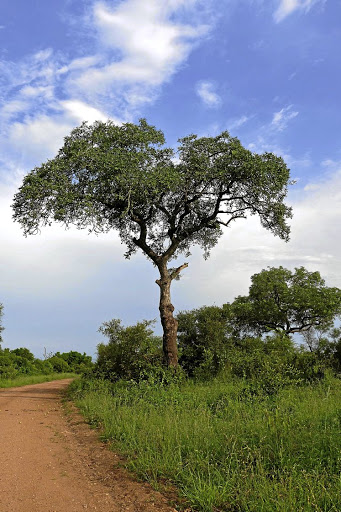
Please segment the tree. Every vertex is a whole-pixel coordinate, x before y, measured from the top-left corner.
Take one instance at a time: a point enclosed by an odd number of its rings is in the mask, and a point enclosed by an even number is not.
[[[30,362],[33,362],[35,358],[34,359],[34,354],[28,349],[24,347],[21,347],[11,350],[11,354],[12,353]]]
[[[252,283],[250,287],[248,296],[240,296],[236,298],[232,306],[237,324],[245,329],[259,334],[270,331],[281,331],[288,335],[293,333],[306,331],[314,327],[328,326],[341,311],[341,289],[327,287],[319,272],[309,272],[304,267],[296,268],[294,272],[280,266],[279,268],[272,267],[252,276]]]
[[[173,315],[174,308],[171,302],[170,289],[171,283],[189,263],[184,263],[176,267],[169,267],[170,261],[182,254],[189,255],[191,246],[197,244],[203,248],[206,258],[221,236],[223,226],[228,228],[235,219],[246,218],[247,213],[258,215],[263,226],[286,241],[289,235],[289,228],[286,222],[291,216],[291,209],[284,204],[290,174],[282,158],[269,153],[254,154],[243,147],[237,139],[224,132],[215,137],[198,137],[193,135],[180,139],[177,154],[171,149],[164,147],[165,140],[162,132],[141,119],[138,125],[128,123],[118,126],[110,122],[96,122],[92,125],[83,124],[71,132],[55,158],[32,170],[25,178],[14,199],[14,219],[22,225],[25,235],[38,233],[40,226],[50,225],[54,220],[67,227],[71,225],[99,233],[116,229],[127,248],[126,257],[130,257],[138,249],[142,250],[158,269],[160,278],[156,281],[160,288],[159,308],[163,330],[163,350],[166,363],[170,366],[177,366],[177,321]]]
[[[192,376],[195,370],[210,358],[210,374],[212,375],[218,372],[225,358],[227,350],[230,348],[232,335],[229,325],[230,315],[227,307],[223,308],[216,306],[205,306],[200,308],[189,311],[182,311],[177,315],[178,325],[178,335],[179,347],[181,355],[180,360],[180,364],[188,374]]]

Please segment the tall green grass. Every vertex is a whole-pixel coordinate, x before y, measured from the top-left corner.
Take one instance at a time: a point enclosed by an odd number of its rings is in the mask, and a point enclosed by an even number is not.
[[[167,479],[176,485],[181,496],[185,497],[194,510],[209,512],[225,511],[244,512],[295,512],[306,511],[341,512],[341,380],[329,378],[319,384],[287,388],[272,396],[257,394],[243,381],[227,382],[216,380],[210,383],[188,383],[161,389],[147,384],[130,385],[80,381],[74,383],[72,392],[77,404],[92,424],[101,426],[103,439],[111,441],[113,448],[127,457],[128,466],[141,477],[155,484],[161,479]]]
[[[35,384],[56,380],[60,380],[70,378],[74,378],[78,376],[73,373],[54,373],[47,375],[23,375],[19,377],[12,379],[0,379],[0,388],[21,387],[26,385]]]

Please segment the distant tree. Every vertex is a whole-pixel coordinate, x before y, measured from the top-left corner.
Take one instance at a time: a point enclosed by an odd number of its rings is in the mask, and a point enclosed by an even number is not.
[[[92,358],[84,353],[82,354],[76,351],[71,351],[63,353],[57,352],[51,356],[49,360],[54,356],[65,361],[68,365],[69,371],[77,373],[81,373],[85,370],[93,367]]]
[[[67,362],[61,357],[59,355],[55,355],[44,361],[50,363],[51,366],[52,364],[53,370],[54,372],[61,373],[66,373],[71,371],[69,366]]]
[[[327,287],[319,272],[309,272],[304,267],[296,268],[294,272],[282,267],[277,268],[273,267],[252,276],[252,283],[250,287],[248,296],[240,296],[236,298],[232,305],[235,321],[240,328],[261,334],[270,331],[282,331],[288,335],[294,333],[306,331],[314,327],[328,327],[341,312],[341,290],[337,288]]]
[[[69,366],[73,368],[74,367],[83,364],[86,366],[91,366],[92,362],[92,358],[85,353],[81,354],[80,352],[74,351],[71,351],[63,353],[57,352],[55,355],[62,358],[63,359],[69,364]]]
[[[24,347],[19,347],[21,348],[18,348],[11,350],[11,354],[12,353],[18,356],[19,356],[28,361],[33,362],[35,358],[34,357],[33,353],[28,349]]]
[[[215,137],[199,137],[192,135],[181,139],[177,154],[171,149],[163,147],[165,140],[162,132],[141,119],[138,125],[128,123],[118,126],[110,122],[96,122],[90,126],[84,123],[70,133],[56,157],[31,171],[26,177],[14,200],[14,219],[22,225],[25,235],[39,233],[39,227],[58,222],[67,227],[71,225],[98,233],[116,229],[127,248],[126,257],[130,257],[138,249],[142,250],[158,269],[160,278],[156,281],[160,288],[159,308],[163,330],[163,350],[166,365],[176,367],[178,363],[177,346],[177,321],[173,314],[170,292],[171,283],[188,264],[171,267],[168,263],[183,253],[188,256],[192,245],[200,245],[206,257],[222,235],[222,227],[228,227],[235,219],[246,218],[247,214],[258,215],[263,226],[284,240],[288,240],[289,228],[286,222],[291,216],[291,209],[284,204],[290,174],[282,158],[269,153],[255,154],[244,148],[237,139],[224,132]]]

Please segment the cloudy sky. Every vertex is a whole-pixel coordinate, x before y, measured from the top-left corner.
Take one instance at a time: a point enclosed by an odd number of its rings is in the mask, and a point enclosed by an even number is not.
[[[24,238],[19,226],[11,221],[11,202],[23,176],[33,168],[54,155],[63,142],[63,137],[84,120],[137,121],[141,116],[164,131],[169,145],[176,146],[177,139],[191,133],[214,136],[225,129],[255,152],[271,151],[284,157],[297,184],[290,189],[288,201],[294,209],[290,242],[286,244],[263,229],[255,218],[240,221],[226,232],[206,262],[195,248],[182,280],[173,284],[173,301],[177,311],[208,304],[221,304],[249,291],[250,276],[269,266],[304,266],[310,270],[319,270],[329,286],[341,286],[340,252],[341,174],[341,30],[341,2],[337,0],[158,0],[0,0],[0,300],[4,305],[4,347],[28,346],[38,357],[47,352],[77,350],[94,354],[101,337],[97,330],[101,323],[112,318],[121,318],[125,324],[158,317],[158,291],[155,268],[140,254],[127,261],[123,257],[125,250],[115,233],[97,237],[73,230],[65,231],[57,226],[44,229],[40,235]]]

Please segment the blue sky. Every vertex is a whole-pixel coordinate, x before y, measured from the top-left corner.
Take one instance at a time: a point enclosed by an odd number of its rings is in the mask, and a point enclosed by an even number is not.
[[[65,231],[57,226],[46,228],[40,235],[24,239],[18,225],[12,223],[10,204],[23,176],[35,166],[54,156],[67,134],[84,120],[137,121],[141,116],[164,131],[169,145],[175,146],[178,138],[189,134],[212,135],[228,130],[250,149],[257,152],[270,151],[284,157],[297,184],[290,189],[288,201],[294,208],[291,241],[287,244],[266,232],[253,217],[227,230],[207,262],[196,248],[181,281],[173,286],[173,300],[176,310],[190,309],[206,304],[221,304],[247,292],[251,275],[269,266],[283,265],[289,268],[302,265],[311,270],[319,270],[329,286],[341,286],[340,268],[341,158],[341,29],[341,2],[337,0],[105,0],[48,0],[0,0],[0,300],[4,305],[4,347],[28,346],[38,357],[45,351],[78,350],[93,354],[102,337],[96,332],[101,323],[112,318],[121,318],[126,323],[158,317],[158,293],[155,268],[139,254],[127,262],[123,257],[124,249],[115,233],[97,237],[73,230]]]

